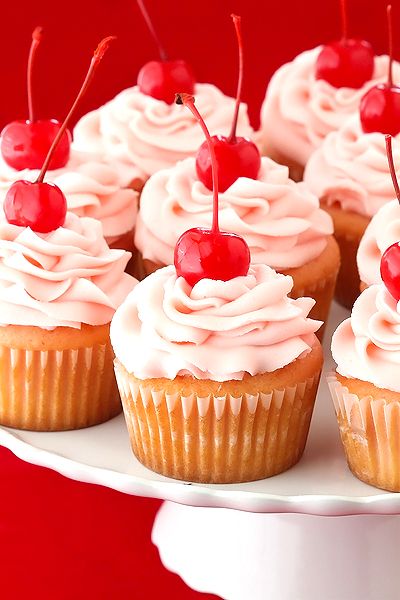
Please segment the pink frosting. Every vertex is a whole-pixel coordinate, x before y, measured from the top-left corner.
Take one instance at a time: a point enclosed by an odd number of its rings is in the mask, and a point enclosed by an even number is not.
[[[244,237],[249,245],[253,263],[263,263],[275,268],[285,269],[299,267],[319,256],[326,247],[328,235],[333,234],[333,226],[330,216],[319,208],[318,198],[310,193],[303,183],[294,183],[288,176],[288,169],[267,158],[262,158],[261,168],[257,180],[241,177],[223,193],[219,193],[219,223],[222,230],[234,232]],[[170,169],[159,171],[148,180],[142,192],[141,203],[135,235],[135,245],[141,252],[143,257],[163,265],[172,264],[176,241],[185,230],[194,227],[211,227],[213,198],[212,193],[197,178],[194,158],[189,158]]]
[[[384,135],[380,133],[373,133],[365,134],[361,128],[359,117],[357,116],[348,121],[341,129],[328,135],[320,148],[313,153],[305,169],[304,180],[307,185],[319,198],[323,198],[328,205],[338,202],[344,210],[371,217],[385,204],[393,199],[394,193],[388,165]],[[400,155],[400,135],[393,139],[393,153],[395,157]]]
[[[68,210],[80,216],[92,217],[101,221],[104,235],[110,241],[121,236],[134,228],[136,222],[138,198],[137,192],[124,187],[124,177],[116,167],[101,160],[93,155],[72,150],[69,162],[64,168],[48,171],[45,177],[45,181],[50,181],[60,187],[67,199]],[[18,179],[33,181],[37,178],[39,171],[26,169],[18,171],[8,166],[0,156],[0,202],[2,203],[11,184]],[[139,177],[140,172],[136,170]],[[132,170],[130,175],[134,174]]]
[[[0,325],[32,325],[47,329],[63,326],[80,328],[82,323],[90,325],[99,325],[109,323],[115,311],[136,283],[136,279],[123,272],[131,254],[122,250],[110,250],[104,239],[100,222],[90,218],[81,218],[68,212],[64,226],[46,234],[35,233],[30,229],[9,224],[4,218],[0,222]]]
[[[389,246],[400,241],[400,206],[397,199],[384,205],[372,219],[367,228],[360,243],[357,255],[357,263],[361,281],[368,285],[376,284],[381,282],[380,269],[380,264],[382,255]]]
[[[373,79],[359,89],[343,88],[335,88],[327,82],[315,79],[315,69],[316,61],[322,47],[321,46],[300,54],[291,62],[284,65],[276,71],[269,84],[261,112],[260,144],[273,148],[299,164],[305,165],[313,150],[319,146],[328,133],[341,127],[350,116],[357,114],[361,98],[369,88],[379,82],[387,81],[388,63],[388,56],[376,56]],[[400,65],[397,61],[394,65],[394,81],[400,80]]]
[[[91,152],[102,152],[105,157],[122,163],[136,165],[148,174],[152,174],[161,169],[173,166],[177,161],[194,155],[204,140],[204,136],[197,122],[191,113],[185,107],[174,104],[170,105],[144,94],[136,86],[120,92],[115,98],[98,109],[87,114],[79,121],[74,130],[75,145],[79,149]],[[197,84],[195,88],[196,106],[204,118],[211,133],[227,135],[231,127],[235,103],[234,99],[223,94],[216,86],[209,84]],[[241,104],[238,121],[237,134],[243,136],[251,136],[253,132],[249,124],[246,104]]]
[[[246,372],[252,375],[277,370],[309,352],[315,340],[314,332],[320,327],[321,323],[308,318],[308,314],[315,302],[309,298],[293,300],[287,296],[294,284],[291,277],[278,274],[269,267],[262,265],[252,265],[247,276],[239,277],[226,282],[203,279],[192,288],[182,277],[177,277],[174,267],[169,266],[159,270],[140,282],[117,311],[111,323],[111,340],[116,356],[128,371],[141,379],[163,377],[172,379],[179,375],[190,374],[198,379],[211,379],[216,381],[241,380]]]
[[[400,380],[399,376],[400,360],[400,306],[382,284],[371,286],[364,291],[355,302],[350,318],[344,321],[335,332],[332,339],[332,355],[337,364],[337,372],[346,377],[355,378],[372,383],[377,387],[400,392]]]

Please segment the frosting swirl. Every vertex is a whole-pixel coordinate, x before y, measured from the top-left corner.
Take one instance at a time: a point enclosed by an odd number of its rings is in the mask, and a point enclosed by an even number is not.
[[[272,77],[267,89],[266,96],[261,109],[261,122],[260,143],[270,145],[283,154],[301,165],[305,165],[313,150],[318,147],[329,132],[339,129],[349,117],[358,113],[360,101],[366,91],[376,84],[387,80],[388,60],[386,55],[376,57],[373,78],[358,89],[344,88],[336,88],[324,80],[315,78],[316,61],[322,46],[300,53],[293,61],[281,66]],[[400,79],[400,63],[393,62],[394,80]]]
[[[140,282],[117,311],[112,321],[110,335],[115,354],[127,371],[142,379],[163,377],[172,379],[179,375],[189,374],[198,379],[211,379],[215,381],[241,380],[246,372],[252,375],[277,370],[309,352],[315,340],[314,333],[322,323],[308,318],[308,314],[315,302],[310,298],[291,299],[286,296],[293,286],[292,277],[278,274],[269,267],[262,265],[252,265],[247,275],[226,282],[203,279],[192,288],[182,277],[177,277],[173,265],[159,270]]]
[[[393,199],[394,193],[388,163],[384,135],[380,133],[364,133],[361,128],[359,116],[351,119],[339,130],[328,135],[320,148],[313,153],[306,167],[304,175],[304,181],[313,192],[328,205],[339,203],[344,210],[354,212],[371,218],[385,204]],[[396,157],[400,152],[400,135],[393,139],[393,153]]]
[[[91,152],[101,152],[107,159],[111,159],[127,164],[134,164],[148,174],[152,174],[161,169],[171,167],[178,161],[195,154],[204,139],[201,129],[192,114],[181,106],[174,104],[170,105],[144,94],[136,86],[123,91],[103,106],[85,115],[77,124],[74,130],[74,143],[78,149]],[[196,84],[195,89],[196,105],[206,122],[211,134],[227,135],[230,131],[236,100],[223,94],[216,86],[209,84]],[[242,103],[240,107],[237,130],[238,135],[245,136],[253,135],[249,122],[246,105]]]
[[[68,210],[78,215],[98,219],[102,223],[104,236],[109,239],[117,238],[133,229],[136,223],[138,194],[131,189],[125,189],[123,183],[121,174],[117,168],[90,154],[72,151],[69,162],[65,167],[47,172],[45,176],[45,181],[50,181],[60,187],[66,197]],[[3,203],[6,194],[11,184],[20,179],[31,181],[35,181],[40,171],[27,169],[18,171],[8,166],[0,156],[0,202]],[[137,175],[141,174],[137,169]],[[133,176],[133,171],[129,174]]]
[[[68,212],[64,226],[46,234],[36,233],[29,228],[9,224],[4,218],[0,222],[0,325],[31,325],[49,329],[61,326],[80,328],[82,324],[97,325],[109,323],[116,309],[132,289],[136,280],[124,272],[131,253],[110,249],[104,239],[100,222],[90,218],[81,218]]]
[[[355,302],[350,318],[344,321],[335,332],[332,339],[332,355],[337,364],[337,372],[346,377],[356,378],[371,383],[377,387],[400,392],[400,381],[398,375],[398,370],[400,366],[400,306],[383,285],[372,285],[364,291]]]
[[[368,285],[376,284],[381,282],[380,268],[381,258],[386,249],[393,244],[400,241],[400,206],[398,200],[393,200],[382,207],[372,219],[369,224],[361,240],[357,255],[357,263],[361,281]]]
[[[249,246],[253,263],[263,263],[275,268],[285,269],[302,266],[320,255],[326,247],[328,235],[334,233],[330,216],[319,208],[318,198],[310,193],[303,183],[294,183],[288,176],[288,168],[263,157],[258,179],[240,178],[223,193],[219,193],[219,223],[222,230],[231,231],[244,237]],[[194,158],[188,158],[170,169],[160,171],[150,178],[143,189],[135,236],[135,245],[144,257],[158,264],[173,264],[174,246],[181,234],[192,227],[212,227],[213,194],[197,178]]]

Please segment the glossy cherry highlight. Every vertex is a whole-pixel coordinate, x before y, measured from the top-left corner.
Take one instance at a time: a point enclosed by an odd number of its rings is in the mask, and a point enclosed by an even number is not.
[[[235,108],[231,131],[229,137],[217,135],[211,137],[218,165],[218,183],[220,192],[224,192],[240,177],[245,177],[253,179],[257,179],[261,164],[261,157],[258,149],[252,141],[246,138],[236,136],[236,131],[241,99],[244,67],[243,58],[243,43],[241,31],[241,18],[236,15],[231,15],[234,23],[238,43],[239,61],[239,72]],[[213,189],[212,170],[212,162],[208,144],[206,140],[200,147],[196,155],[196,172],[201,182],[209,189]]]
[[[178,94],[176,100],[177,104],[184,104],[192,113],[202,128],[208,142],[212,163],[213,185],[213,221],[211,229],[199,228],[193,228],[182,234],[175,247],[174,260],[177,275],[183,277],[192,286],[202,279],[206,278],[217,280],[227,281],[236,277],[247,275],[250,264],[250,252],[246,241],[236,234],[220,231],[218,223],[218,167],[212,140],[206,125],[194,104],[193,96],[186,94]]]
[[[41,27],[36,27],[32,35],[32,41],[29,53],[27,75],[28,105],[29,120],[18,120],[10,123],[2,130],[0,141],[0,148],[4,161],[11,167],[18,170],[29,169],[40,169],[49,149],[61,126],[60,122],[56,120],[36,120],[35,115],[33,97],[33,69],[38,48],[42,39],[43,31]],[[54,169],[63,167],[68,162],[70,151],[71,136],[70,132],[66,131],[53,156],[50,167]]]
[[[137,82],[139,89],[142,93],[170,104],[174,103],[176,90],[180,89],[192,95],[194,91],[195,79],[191,67],[186,61],[180,60],[169,60],[168,56],[157,34],[147,9],[143,0],[137,0],[139,8],[158,49],[161,61],[154,60],[145,64],[139,71]]]
[[[381,261],[380,270],[382,279],[387,289],[396,301],[400,301],[400,242],[396,242],[386,249],[382,256]],[[397,198],[400,204],[400,190],[394,165],[391,138],[390,134],[385,136],[387,154],[390,172]]]
[[[363,131],[366,133],[378,132],[395,136],[400,132],[400,87],[393,84],[393,37],[392,8],[390,4],[387,9],[389,48],[388,80],[371,88],[363,97],[360,104],[360,119]]]
[[[326,44],[322,49],[317,59],[315,73],[316,79],[321,79],[326,81],[336,88],[347,87],[357,89],[361,88],[364,84],[372,78],[374,67],[374,52],[372,46],[364,40],[353,39],[348,37],[348,29],[346,4],[346,0],[341,0],[342,39],[341,40]]]
[[[44,177],[52,159],[53,155],[64,135],[68,124],[71,119],[80,100],[84,94],[97,68],[113,37],[108,37],[101,41],[94,53],[89,69],[79,92],[66,118],[60,127],[43,163],[39,176],[35,182],[19,180],[12,184],[6,195],[3,207],[6,218],[9,223],[23,227],[30,227],[33,231],[41,233],[48,233],[63,225],[65,220],[67,209],[66,199],[61,189],[53,184],[44,182]]]

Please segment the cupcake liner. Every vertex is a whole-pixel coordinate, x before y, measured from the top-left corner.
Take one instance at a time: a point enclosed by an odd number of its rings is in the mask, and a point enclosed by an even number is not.
[[[391,491],[400,491],[400,395],[398,402],[367,396],[361,398],[355,394],[349,392],[348,388],[342,385],[333,372],[328,377],[328,384],[335,408],[341,436],[349,467],[355,476],[361,480],[376,487]]]
[[[194,393],[189,396],[166,393],[153,387],[151,381],[141,382],[128,374],[122,365],[116,359],[115,364],[116,375],[134,454],[144,465],[154,471],[173,478],[199,482],[218,483],[228,483],[248,481],[269,477],[290,468],[301,458],[306,441],[319,379],[319,372],[305,381],[294,386],[274,390],[268,393],[247,394],[237,397],[228,394],[220,397],[212,395],[201,397]]]
[[[47,351],[15,349],[0,345],[0,423],[5,426],[34,431],[56,431],[82,428],[105,421],[118,414],[121,410],[113,369],[113,354],[110,343],[85,348]]]

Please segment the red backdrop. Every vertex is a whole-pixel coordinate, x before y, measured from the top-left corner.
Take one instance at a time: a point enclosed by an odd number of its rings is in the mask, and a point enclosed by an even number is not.
[[[151,524],[160,502],[131,497],[103,488],[70,481],[55,473],[23,463],[6,450],[0,448],[0,555],[1,597],[14,600],[30,599],[53,600],[132,600],[212,598],[189,590],[180,579],[164,570],[150,541]],[[93,85],[81,106],[80,115],[107,100],[123,88],[134,84],[140,66],[156,54],[134,0],[70,0],[66,2],[43,0],[21,0],[2,5],[2,31],[0,47],[3,86],[0,103],[0,126],[12,119],[26,117],[25,67],[32,29],[39,24],[46,30],[35,73],[35,103],[40,116],[63,118],[81,81],[93,50],[102,36],[113,34],[119,38],[107,55]],[[258,125],[258,113],[268,79],[276,68],[302,50],[337,37],[340,29],[337,0],[269,0],[240,0],[164,1],[148,0],[148,6],[161,37],[171,56],[186,58],[193,65],[198,80],[217,83],[226,93],[233,95],[236,87],[236,50],[234,33],[229,16],[232,11],[241,15],[245,42],[246,64],[244,99],[248,102],[254,126]],[[385,0],[348,0],[351,33],[371,40],[378,54],[386,50]],[[393,0],[396,55],[400,56],[400,1]]]

